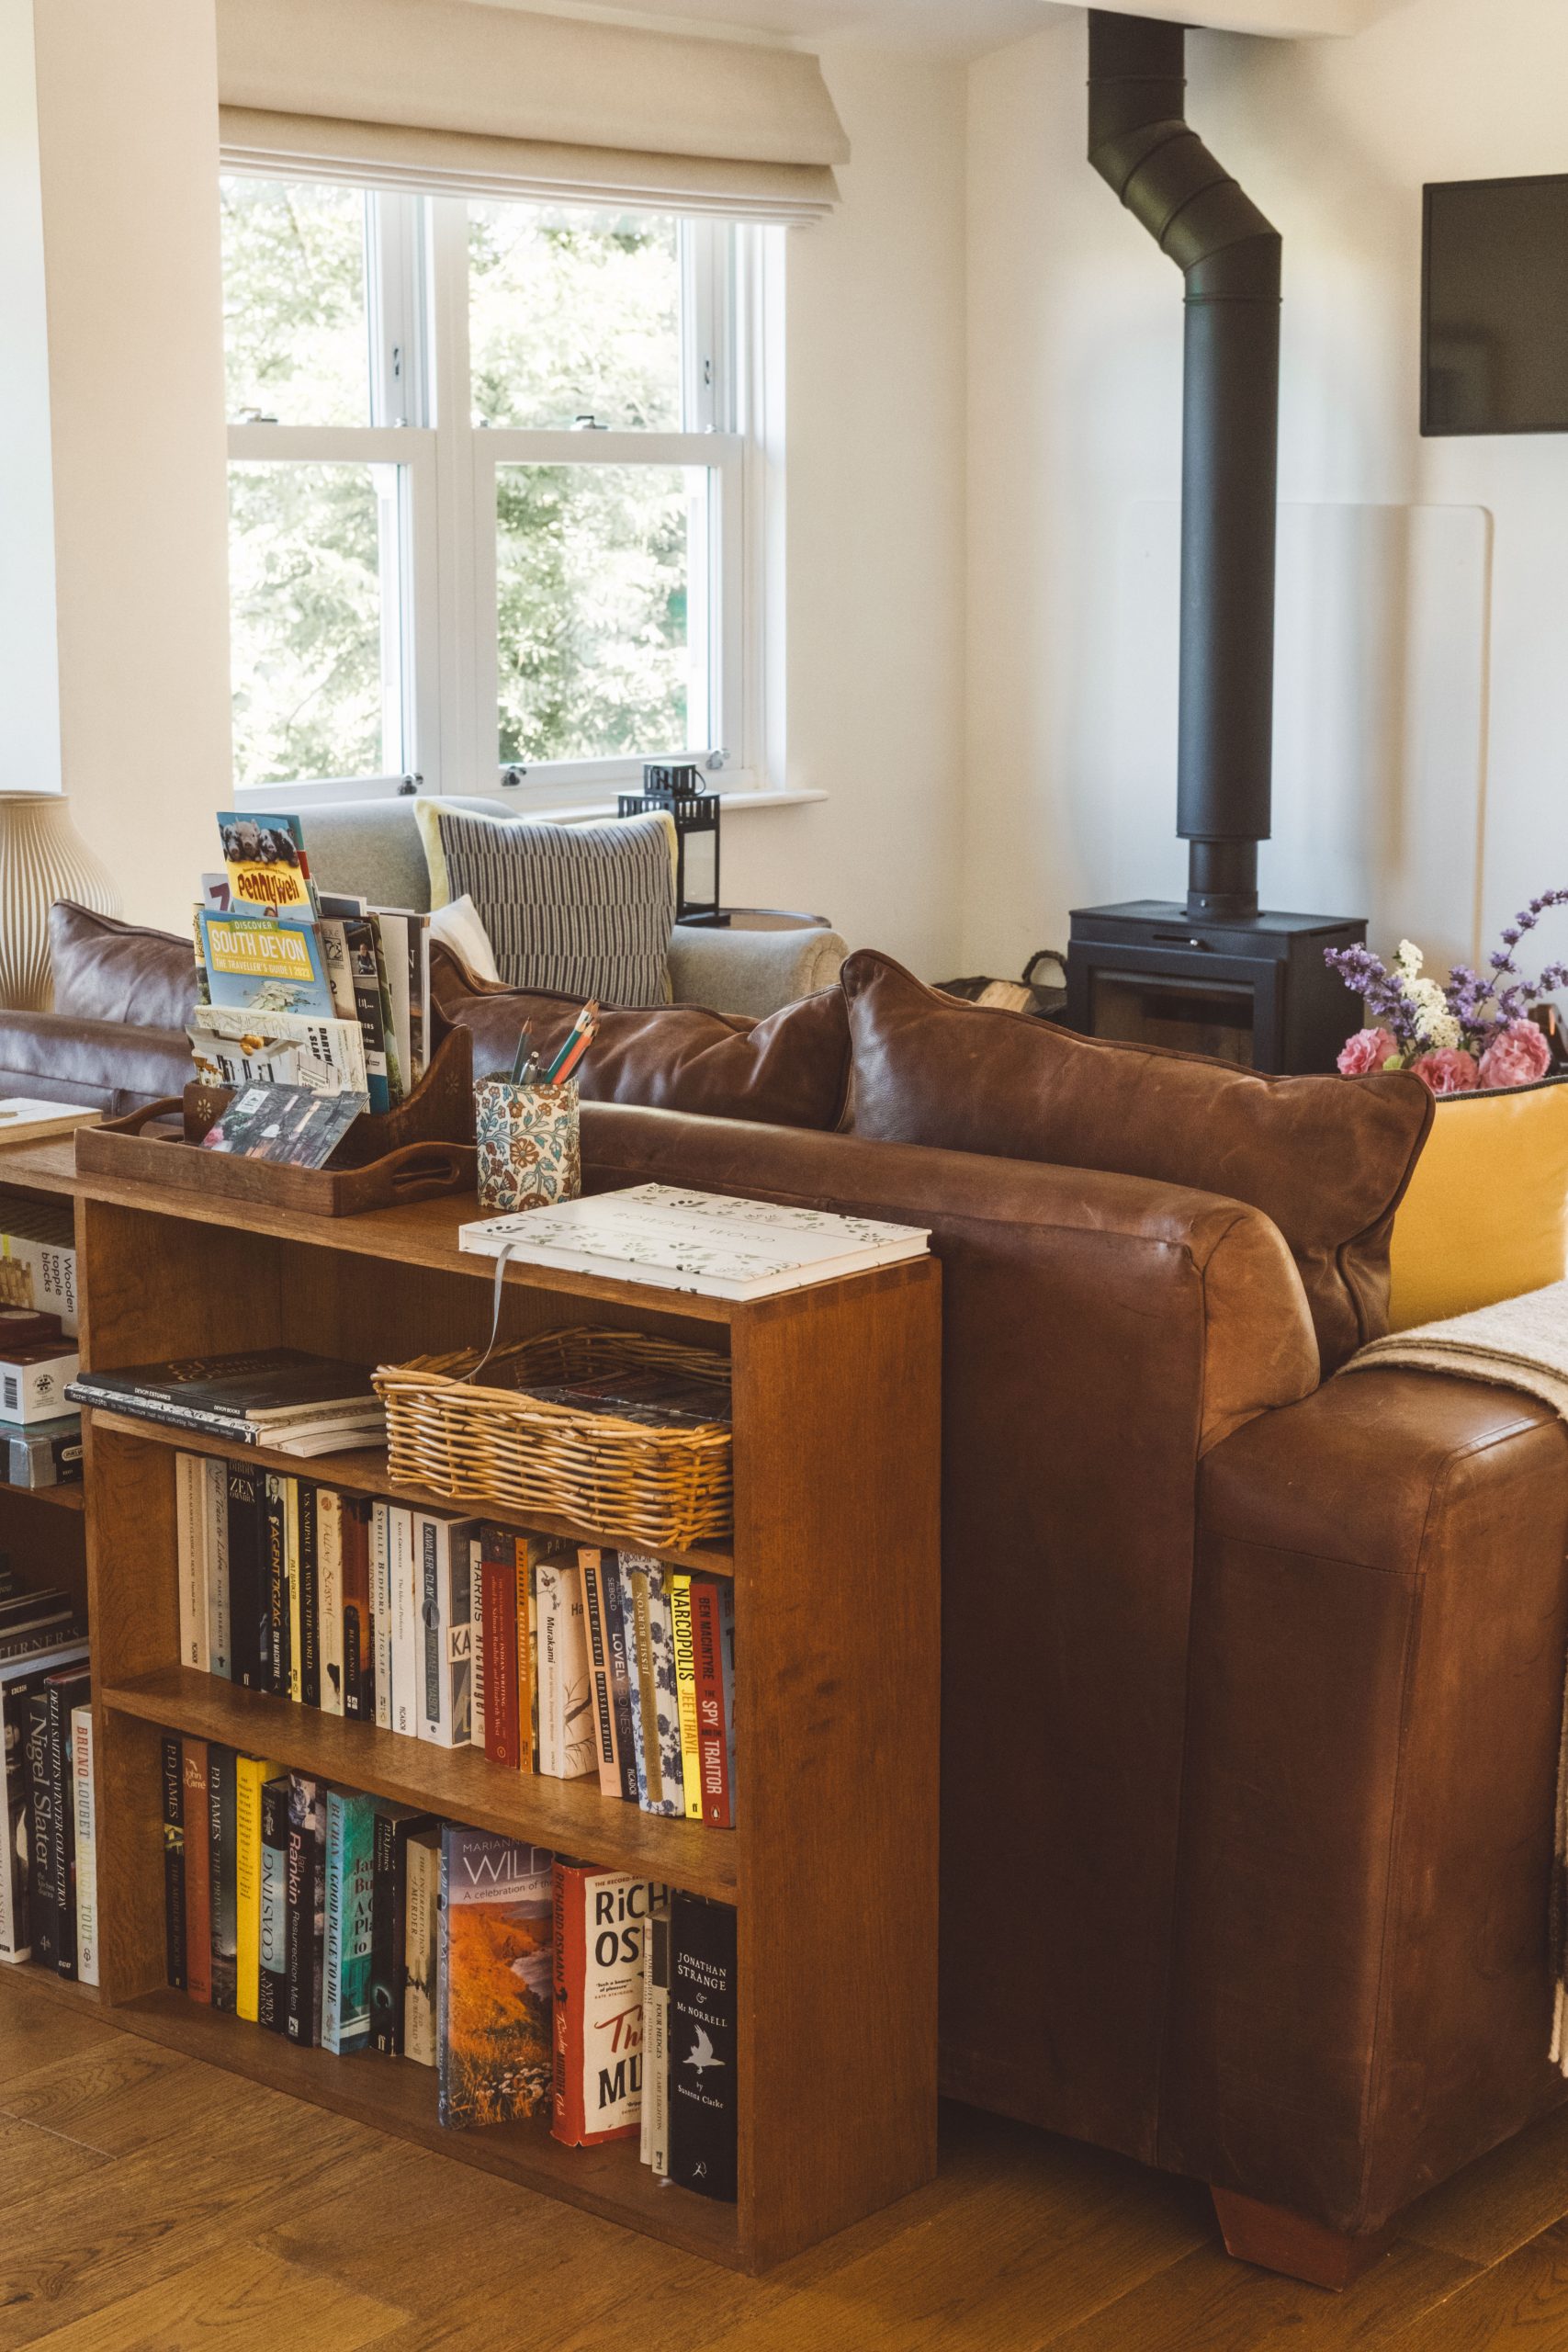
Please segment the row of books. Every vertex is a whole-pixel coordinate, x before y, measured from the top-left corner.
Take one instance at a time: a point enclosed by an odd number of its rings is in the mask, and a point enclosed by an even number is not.
[[[73,1606],[62,1591],[24,1589],[5,1556],[0,1555],[0,1960],[17,1964],[29,1960],[65,1977],[97,1983],[96,1891],[92,1730],[87,1652]]]
[[[368,2052],[434,2067],[441,2123],[457,2130],[547,2117],[556,2138],[576,2147],[631,2139],[655,2172],[713,2197],[734,2199],[736,2168],[736,1942],[734,1911],[625,1872],[607,1871],[189,1738],[163,1739],[163,1823],[168,1982],[193,1998],[295,2041],[344,2057]]]
[[[267,813],[227,812],[218,818],[225,870],[202,876],[203,898],[195,910],[198,1000],[189,1029],[198,1081],[220,1088],[288,1087],[323,1096],[353,1095],[383,1113],[406,1098],[424,1073],[431,1049],[428,913],[373,907],[362,897],[320,892],[311,878],[299,818]]]
[[[244,1686],[444,1747],[479,1746],[496,1762],[566,1780],[597,1775],[601,1792],[658,1813],[733,1826],[736,1793],[733,1589],[725,1578],[680,1573],[652,1556],[570,1545],[470,1518],[456,1519],[233,1461],[178,1453],[175,1457],[180,1661]]]

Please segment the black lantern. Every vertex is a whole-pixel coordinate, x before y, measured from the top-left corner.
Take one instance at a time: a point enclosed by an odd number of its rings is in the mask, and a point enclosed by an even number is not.
[[[678,921],[718,925],[723,920],[719,910],[719,795],[705,787],[700,770],[694,764],[649,763],[644,765],[642,793],[619,795],[616,808],[621,818],[655,811],[669,812],[675,825],[677,841],[676,889]]]

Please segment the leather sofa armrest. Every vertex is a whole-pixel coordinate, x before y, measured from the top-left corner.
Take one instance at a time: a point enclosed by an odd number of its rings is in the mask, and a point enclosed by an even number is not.
[[[140,1028],[123,1023],[26,1012],[0,1011],[0,1093],[89,1102],[113,1116],[154,1099],[180,1093],[193,1075],[190,1041],[183,1031]]]
[[[1242,1417],[1303,1395],[1316,1384],[1317,1352],[1303,1293],[1280,1236],[1256,1210],[1140,1179],[609,1104],[582,1108],[584,1179],[594,1191],[650,1180],[928,1227],[942,1270],[942,1894],[940,1936],[942,2077],[949,2093],[1145,2157],[1152,2156],[1175,1879],[1196,1476],[1202,1445]]]
[[[1565,2094],[1546,2056],[1551,2013],[1547,1943],[1554,1794],[1568,1634],[1568,1430],[1541,1403],[1506,1389],[1393,1369],[1338,1377],[1308,1400],[1254,1420],[1210,1454],[1201,1476],[1180,1861],[1180,1916],[1170,1996],[1162,2163],[1357,2234],[1376,2231],[1424,2188],[1496,2143]]]

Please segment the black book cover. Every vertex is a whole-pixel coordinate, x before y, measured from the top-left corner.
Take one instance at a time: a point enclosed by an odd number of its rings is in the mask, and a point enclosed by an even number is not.
[[[186,1990],[183,1766],[182,1747],[179,1738],[165,1735],[162,1741],[163,1821],[166,1973],[168,1984],[175,1989]]]
[[[246,1687],[264,1690],[270,1687],[270,1620],[264,1551],[263,1475],[243,1461],[228,1464],[228,1555],[231,1622],[231,1679]]]
[[[283,1474],[266,1473],[259,1479],[262,1555],[266,1633],[265,1688],[274,1696],[288,1697],[291,1656],[288,1557],[286,1535],[287,1480]]]
[[[45,1680],[29,1686],[27,1703],[26,1739],[30,1869],[32,1962],[53,1970],[58,1957],[57,1872],[60,1830],[49,1760],[49,1698]]]
[[[635,1805],[637,1802],[636,1742],[628,1654],[631,1634],[625,1622],[622,1599],[623,1588],[616,1554],[606,1552],[601,1556],[600,1590],[608,1654],[607,1664],[623,1800]]]
[[[4,1744],[0,1758],[0,1836],[7,1837],[12,1905],[12,1950],[17,1952],[31,1948],[31,1825],[27,1747],[29,1682],[19,1676],[6,1681],[0,1695],[0,1735]],[[0,1579],[7,1573],[0,1554]]]
[[[373,1395],[367,1368],[297,1349],[275,1348],[200,1358],[164,1361],[118,1370],[83,1372],[70,1386],[82,1401],[136,1411],[144,1403],[241,1424],[256,1415],[266,1417],[310,1404],[329,1405]]]
[[[736,1910],[677,1891],[671,1901],[671,1978],[669,2030],[669,2177],[700,2193],[721,2201],[736,2199],[738,2158]]]
[[[211,2007],[233,2015],[237,2000],[237,1915],[235,1759],[233,1751],[212,1743],[209,1752],[209,1806],[211,1971]]]
[[[261,1792],[261,1877],[259,1949],[258,2021],[265,2029],[281,2034],[288,2032],[288,1779],[286,1774],[265,1783]]]
[[[45,1683],[48,1703],[48,1767],[57,1836],[54,1876],[56,1965],[61,1975],[73,1981],[77,1976],[75,1815],[74,1761],[71,1725],[72,1709],[87,1702],[91,1680],[85,1669],[73,1668],[51,1675]]]
[[[403,2054],[405,2020],[407,1850],[410,1833],[432,1827],[435,1816],[392,1805],[378,1805],[374,1817],[370,2014],[372,2045],[379,2052],[394,2055]]]
[[[318,2046],[321,2038],[321,1977],[324,1931],[325,1797],[321,1783],[300,1774],[289,1775],[286,1867],[287,1933],[287,2036],[302,2046]]]
[[[341,1498],[342,1588],[344,1716],[373,1724],[375,1717],[374,1647],[370,1632],[370,1531],[373,1506],[368,1497],[344,1495]]]
[[[300,1631],[300,1694],[303,1704],[315,1707],[321,1706],[321,1641],[316,1533],[316,1488],[309,1481],[298,1482],[298,1546],[297,1566],[300,1587],[299,1613]]]

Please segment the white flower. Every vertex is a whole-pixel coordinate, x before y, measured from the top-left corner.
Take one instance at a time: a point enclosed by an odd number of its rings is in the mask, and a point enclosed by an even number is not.
[[[1395,960],[1396,968],[1407,982],[1416,980],[1422,970],[1424,962],[1423,951],[1414,943],[1406,939],[1401,941]]]

